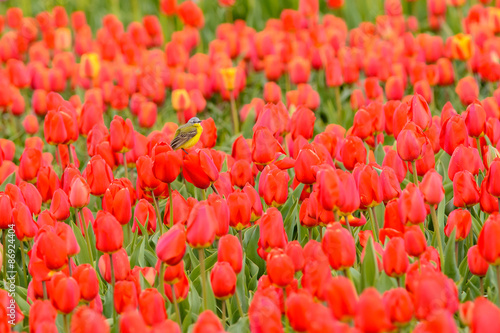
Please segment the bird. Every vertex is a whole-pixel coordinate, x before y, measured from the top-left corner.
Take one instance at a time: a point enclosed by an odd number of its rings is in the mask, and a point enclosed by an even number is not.
[[[203,131],[203,127],[201,126],[201,122],[199,118],[193,117],[184,125],[178,127],[170,144],[173,150],[182,149],[185,153],[188,153],[184,150],[190,148],[198,142]]]

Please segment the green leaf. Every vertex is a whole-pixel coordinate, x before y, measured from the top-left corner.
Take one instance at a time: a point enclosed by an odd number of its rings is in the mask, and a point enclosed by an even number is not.
[[[447,276],[457,282],[460,278],[460,274],[457,265],[455,254],[455,239],[456,229],[454,229],[451,234],[446,245],[444,253],[444,267],[443,271]]]
[[[139,241],[139,243],[130,257],[130,263],[131,267],[135,267],[139,262],[139,266],[144,267],[145,263],[144,256],[144,241],[145,239],[141,237]]]
[[[80,229],[76,225],[73,221],[70,221],[69,225],[70,225],[72,229],[78,244],[80,248],[80,251],[75,257],[76,260],[78,265],[86,263],[91,264],[92,264],[90,258],[86,241],[85,240]]]
[[[234,324],[229,327],[227,331],[229,333],[243,333],[250,332],[249,327],[249,321],[248,317],[240,317],[238,321]]]
[[[16,172],[14,171],[1,183],[0,187],[0,191],[5,191],[6,185],[9,184],[15,184],[16,174]]]
[[[373,239],[370,237],[366,246],[365,251],[364,259],[361,265],[361,278],[363,289],[369,287],[374,286],[379,274],[378,269],[376,255],[373,243]]]
[[[385,156],[385,152],[383,148],[383,144],[378,144],[374,152],[375,158],[376,161],[378,165],[382,165]]]

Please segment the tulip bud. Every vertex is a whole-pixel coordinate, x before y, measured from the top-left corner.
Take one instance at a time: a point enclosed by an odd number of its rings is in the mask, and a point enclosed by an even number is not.
[[[421,230],[418,226],[412,226],[405,228],[404,236],[405,248],[407,253],[412,256],[416,257],[420,257],[420,255],[424,253],[427,246],[425,236]]]
[[[294,269],[293,262],[289,256],[284,253],[282,249],[276,249],[272,250],[267,259],[266,263],[268,276],[272,283],[278,287],[284,288],[290,284],[294,278]]]
[[[211,271],[210,278],[212,289],[216,298],[223,301],[234,295],[236,286],[236,281],[237,279],[236,274],[229,263],[225,262],[216,262],[214,266]]]
[[[96,248],[100,251],[106,253],[114,253],[121,249],[123,244],[123,232],[122,228],[120,224],[115,217],[111,214],[103,211],[99,211],[96,218],[94,226],[94,231],[96,239]]]
[[[389,276],[394,277],[399,277],[405,274],[409,265],[409,260],[405,248],[405,243],[403,238],[397,237],[396,238],[390,239],[385,248],[383,255],[383,264],[385,273]]]
[[[193,248],[204,248],[210,246],[215,239],[216,225],[216,217],[213,209],[207,202],[198,202],[193,208],[189,216],[187,224],[187,231],[186,235],[188,244]]]
[[[465,170],[456,173],[453,179],[453,203],[455,207],[469,207],[479,203],[480,197],[479,189],[472,174],[469,171]]]
[[[471,227],[472,221],[471,215],[469,211],[464,209],[456,209],[449,214],[447,222],[444,230],[447,237],[450,237],[454,228],[456,231],[455,237],[456,241],[464,240],[468,235],[470,231]]]
[[[182,259],[185,253],[186,249],[186,235],[183,224],[176,224],[166,233],[160,237],[156,248],[156,252],[159,259],[165,263],[170,266],[174,266],[178,264]]]
[[[338,270],[348,269],[350,267],[356,262],[356,254],[354,240],[348,230],[343,228],[340,223],[336,223],[328,227],[322,241],[322,246],[323,250],[327,256],[330,264],[333,269]]]

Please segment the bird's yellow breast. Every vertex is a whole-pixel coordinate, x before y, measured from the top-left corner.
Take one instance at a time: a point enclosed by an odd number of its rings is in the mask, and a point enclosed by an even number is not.
[[[186,149],[190,148],[195,145],[198,142],[203,131],[203,129],[201,125],[199,124],[193,124],[192,126],[196,128],[197,132],[195,136],[179,147],[179,149]]]

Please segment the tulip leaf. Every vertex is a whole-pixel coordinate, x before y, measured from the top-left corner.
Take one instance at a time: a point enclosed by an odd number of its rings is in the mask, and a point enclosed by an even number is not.
[[[27,316],[29,315],[30,307],[30,306],[26,300],[27,298],[27,292],[25,288],[16,285],[15,289],[16,291],[14,296],[16,303],[17,304],[24,315]]]
[[[103,313],[106,318],[112,318],[113,306],[114,308],[113,291],[111,285],[108,285],[108,288],[103,298],[102,299]]]
[[[0,185],[0,191],[4,192],[7,185],[8,184],[15,184],[16,174],[16,173],[14,170]]]
[[[298,185],[292,193],[292,197],[298,200],[299,198],[300,200],[300,196],[305,186],[306,185],[302,183]]]
[[[255,123],[256,113],[254,107],[252,107],[248,113],[245,120],[242,125],[241,128],[241,133],[245,138],[249,138],[253,136],[253,127]]]
[[[370,237],[366,246],[365,251],[364,259],[361,265],[361,278],[363,289],[365,289],[368,287],[374,286],[378,276],[378,271],[376,255],[373,243],[373,239],[374,238]]]
[[[90,257],[87,245],[85,240],[80,229],[76,225],[73,221],[70,221],[70,225],[72,229],[78,244],[80,248],[80,252],[75,256],[75,259],[77,259],[77,263],[78,265],[86,263],[90,264],[94,264],[92,263],[91,262]]]
[[[206,256],[204,261],[205,263],[205,272],[209,272],[217,261],[217,252],[214,252],[214,253],[208,256]],[[196,281],[200,276],[200,266],[199,264],[190,272],[189,276],[192,281]]]
[[[456,229],[454,229],[451,234],[446,245],[444,256],[444,266],[443,271],[447,276],[457,282],[460,278],[460,274],[457,265],[455,253],[455,239]]]
[[[258,243],[260,235],[259,230],[260,230],[258,224],[246,230],[245,235],[246,236],[243,242],[244,246],[243,246],[246,256],[250,260],[259,267],[259,275],[263,275],[266,269],[265,261],[258,255],[257,251]]]
[[[383,148],[384,145],[382,144],[378,144],[374,152],[375,158],[376,161],[378,165],[382,165],[385,156],[385,152]]]
[[[482,225],[480,221],[477,219],[471,214],[472,220],[472,228],[471,232],[474,232],[475,235],[479,235],[482,229]]]
[[[397,285],[397,284],[396,280],[388,276],[382,271],[379,278],[377,280],[375,284],[376,289],[381,293],[391,289],[399,287]]]
[[[250,332],[249,327],[249,322],[248,317],[241,317],[237,322],[229,327],[227,331],[229,333],[243,333]]]
[[[147,231],[147,227],[149,220],[149,212],[146,219],[146,224],[145,226],[140,223],[138,219],[139,218],[134,218],[136,219],[136,223],[140,230],[143,236],[147,237],[148,233]]]
[[[144,238],[141,238],[138,245],[133,252],[130,257],[130,265],[131,267],[135,267],[139,262],[139,266],[143,267],[145,266],[144,257]]]

